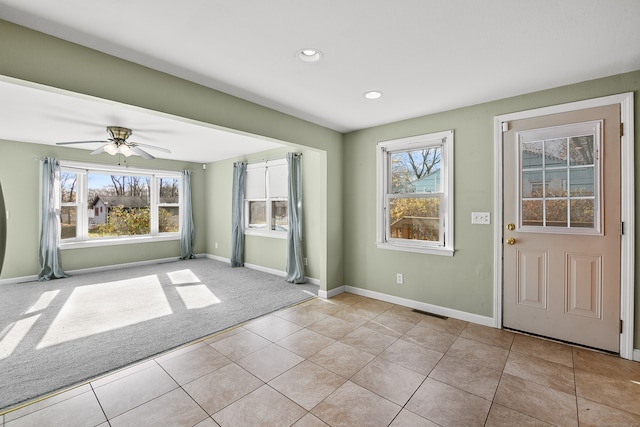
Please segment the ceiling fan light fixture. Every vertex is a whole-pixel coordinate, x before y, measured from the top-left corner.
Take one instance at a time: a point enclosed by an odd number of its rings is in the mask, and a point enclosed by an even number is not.
[[[119,147],[119,152],[127,157],[131,156],[133,153],[133,152],[130,148],[130,147],[125,144],[121,144]]]
[[[118,153],[118,147],[116,143],[112,142],[110,143],[105,145],[104,147],[104,151],[112,155],[114,155]]]
[[[132,134],[132,130],[131,129],[118,126],[108,126],[107,129],[108,133],[112,136],[113,139],[120,140],[125,140]]]
[[[312,48],[303,48],[305,49],[301,49],[298,53],[298,57],[301,61],[306,62],[316,62],[322,59],[322,53],[320,50]]]

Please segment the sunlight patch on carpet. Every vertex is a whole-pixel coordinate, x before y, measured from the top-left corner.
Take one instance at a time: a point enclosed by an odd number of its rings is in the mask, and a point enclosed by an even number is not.
[[[176,285],[186,284],[193,283],[201,283],[201,281],[189,268],[184,270],[169,272],[167,274],[173,284]]]
[[[216,295],[210,291],[206,285],[193,285],[189,286],[176,287],[176,291],[177,291],[184,304],[187,309],[195,309],[208,307],[217,304],[221,303],[220,299],[216,297]]]
[[[0,341],[0,360],[9,357],[14,351],[27,334],[36,321],[40,316],[40,314],[16,321],[13,325],[3,337]]]
[[[41,296],[38,299],[24,314],[28,314],[36,312],[44,309],[49,306],[49,305],[58,294],[61,290],[55,290],[43,292]]]
[[[36,348],[39,349],[150,320],[173,314],[171,308],[157,275],[151,275],[144,277],[90,285],[75,288]]]

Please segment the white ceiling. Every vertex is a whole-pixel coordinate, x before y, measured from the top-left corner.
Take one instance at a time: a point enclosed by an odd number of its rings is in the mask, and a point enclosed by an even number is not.
[[[516,95],[640,69],[640,0],[241,0],[106,0],[0,0],[0,18],[138,63],[343,132],[345,132]],[[308,64],[297,59],[298,50],[310,47],[322,50],[322,61]],[[374,89],[384,94],[379,100],[365,100],[362,93]],[[80,138],[69,134],[63,139]]]
[[[76,141],[107,141],[110,137],[106,129],[107,124],[133,129],[128,141],[169,149],[171,154],[145,147],[140,147],[155,157],[201,163],[207,163],[280,147],[283,145],[272,140],[161,113],[106,100],[35,85],[27,85],[9,78],[0,78],[0,139],[53,145],[57,142]],[[99,148],[104,143],[91,143],[65,146],[88,150]]]

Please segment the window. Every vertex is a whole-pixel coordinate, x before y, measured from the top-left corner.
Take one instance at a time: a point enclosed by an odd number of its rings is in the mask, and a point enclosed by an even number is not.
[[[445,255],[453,255],[453,130],[377,143],[377,244],[379,248]]]
[[[526,231],[577,234],[601,234],[601,210],[600,191],[601,163],[599,157],[600,149],[601,121],[596,121],[539,129],[535,129],[518,132],[520,193],[519,200],[519,230]]]
[[[285,159],[277,159],[279,160],[251,164],[247,165],[245,181],[245,234],[257,234],[285,238],[288,227],[288,167]]]
[[[130,168],[108,168],[101,165],[93,165],[68,162],[61,162],[61,247],[71,247],[133,242],[137,240],[150,238],[158,240],[179,238],[181,203],[181,173],[147,170],[137,170]]]

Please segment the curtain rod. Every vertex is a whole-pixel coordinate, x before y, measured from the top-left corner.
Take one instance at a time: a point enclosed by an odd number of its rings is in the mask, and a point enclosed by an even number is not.
[[[267,162],[277,160],[281,160],[286,159],[286,153],[285,155],[275,156],[267,158],[258,159],[249,161],[250,160],[246,160],[245,163],[249,164],[253,164],[263,162]],[[294,152],[293,154],[300,156],[304,155],[303,154],[299,152]]]

